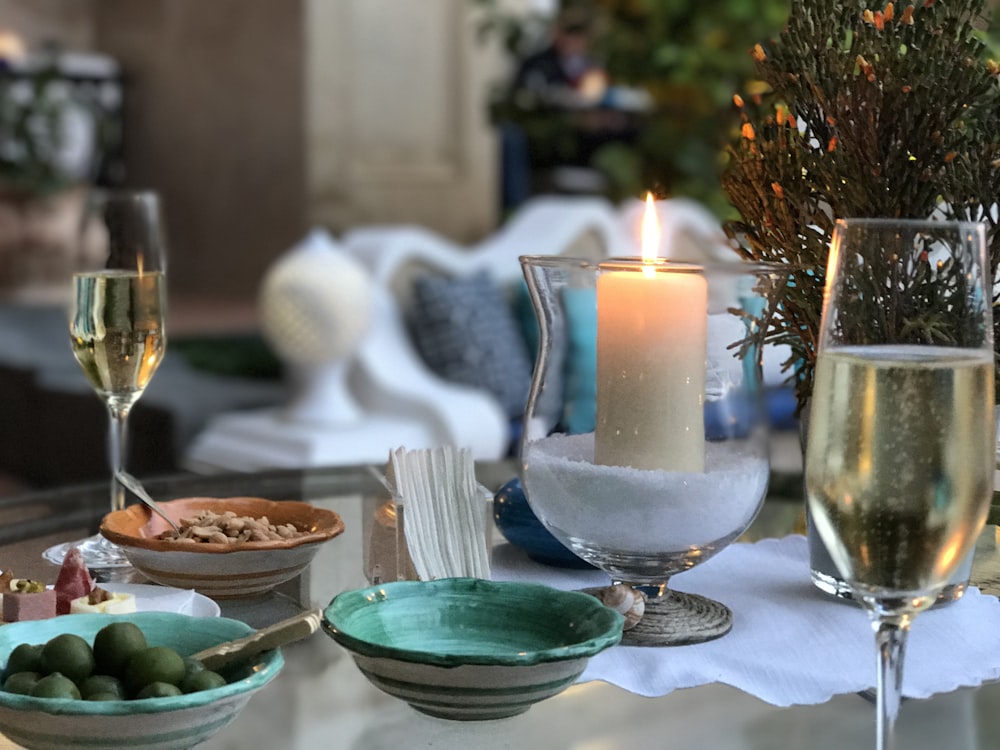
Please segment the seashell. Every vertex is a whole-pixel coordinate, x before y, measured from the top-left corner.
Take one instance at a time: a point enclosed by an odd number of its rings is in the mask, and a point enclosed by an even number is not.
[[[582,589],[583,592],[595,597],[606,606],[622,614],[625,619],[623,630],[627,631],[636,626],[641,619],[645,611],[646,597],[644,593],[625,584],[614,584],[605,587]]]

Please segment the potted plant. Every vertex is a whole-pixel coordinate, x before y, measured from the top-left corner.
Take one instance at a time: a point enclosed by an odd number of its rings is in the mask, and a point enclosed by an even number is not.
[[[100,79],[70,74],[60,62],[60,56],[52,52],[33,60],[0,60],[0,294],[6,297],[48,300],[61,295],[71,267],[77,222],[86,186],[95,181],[109,146],[117,136],[115,119],[98,101]]]
[[[919,0],[913,4],[889,2],[872,9],[864,0],[793,0],[787,26],[778,38],[752,47],[757,77],[767,85],[763,92],[734,97],[743,123],[738,140],[729,150],[730,162],[723,176],[723,188],[741,217],[726,225],[744,258],[786,265],[790,281],[772,299],[763,339],[791,347],[786,366],[794,380],[800,410],[808,403],[811,393],[829,244],[836,218],[869,217],[966,219],[986,221],[993,279],[1000,263],[1000,215],[1000,63],[991,58],[985,39],[987,0]],[[1000,344],[1000,315],[996,315],[997,339]]]
[[[646,192],[696,199],[722,217],[733,213],[718,185],[726,141],[737,119],[729,105],[732,91],[752,79],[752,62],[744,52],[758,37],[778,31],[787,14],[788,0],[671,0],[560,0],[561,9],[582,8],[592,17],[590,49],[608,75],[610,105],[614,107],[614,91],[621,87],[648,96],[649,108],[638,118],[635,139],[610,141],[591,155],[589,165],[607,178],[609,197],[615,200],[640,196]],[[480,9],[479,37],[499,40],[512,64],[522,59],[545,39],[552,23],[552,14],[513,11],[503,0],[472,0]],[[491,93],[490,116],[495,123],[513,119],[527,130],[533,146],[549,158],[569,157],[566,127],[550,113],[519,102],[508,81],[501,81]]]

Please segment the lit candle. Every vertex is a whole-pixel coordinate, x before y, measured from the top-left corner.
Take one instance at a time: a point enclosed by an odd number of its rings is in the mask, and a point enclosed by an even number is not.
[[[660,232],[652,196],[648,196],[643,222],[642,263],[603,262],[597,284],[597,421],[595,433],[595,462],[599,464],[685,472],[704,472],[704,419],[703,414],[707,329],[707,283],[700,269],[693,266],[688,270],[670,270],[656,261]]]

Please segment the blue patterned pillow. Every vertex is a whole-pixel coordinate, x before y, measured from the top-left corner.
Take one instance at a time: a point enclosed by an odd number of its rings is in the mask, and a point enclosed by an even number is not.
[[[413,308],[410,313],[410,328],[417,349],[430,368],[444,379],[482,389],[492,393],[510,418],[522,417],[530,384],[531,368],[529,354],[513,312],[503,292],[487,273],[477,273],[457,278],[426,276],[415,279]]]

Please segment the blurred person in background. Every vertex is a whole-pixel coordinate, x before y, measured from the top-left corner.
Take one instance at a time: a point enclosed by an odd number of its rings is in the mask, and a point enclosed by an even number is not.
[[[603,68],[591,56],[591,30],[592,20],[589,13],[581,9],[574,8],[561,11],[553,24],[550,41],[543,49],[526,57],[519,66],[512,83],[512,97],[518,106],[529,108],[543,106],[566,108],[594,106],[601,101],[607,86],[607,77]]]
[[[545,47],[522,58],[512,79],[507,96],[508,116],[500,122],[502,150],[502,196],[504,210],[516,208],[538,189],[536,179],[540,173],[574,175],[580,182],[576,185],[564,184],[544,185],[542,189],[560,192],[601,192],[601,183],[592,163],[595,153],[609,143],[632,141],[638,135],[635,112],[622,106],[603,66],[593,54],[592,45],[595,20],[592,10],[573,4],[561,10],[554,20]]]

